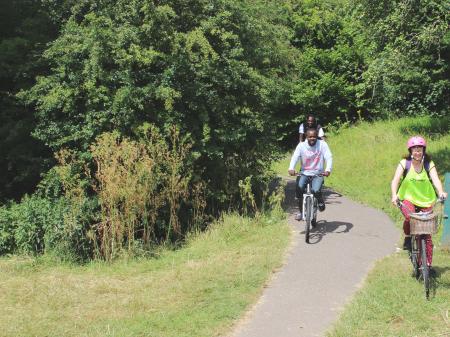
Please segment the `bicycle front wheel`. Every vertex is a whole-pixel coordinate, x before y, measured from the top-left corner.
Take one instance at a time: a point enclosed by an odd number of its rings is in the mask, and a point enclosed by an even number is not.
[[[429,267],[427,263],[426,243],[424,238],[421,238],[420,244],[421,256],[421,267],[424,285],[425,294],[427,299],[429,298],[430,286],[430,282]]]
[[[420,275],[419,264],[419,253],[416,236],[412,235],[414,236],[411,236],[411,249],[410,254],[411,262],[413,266],[413,274],[416,279],[418,279]]]
[[[312,217],[312,202],[311,197],[307,197],[305,201],[305,242],[308,243],[309,243],[309,238],[311,225]]]

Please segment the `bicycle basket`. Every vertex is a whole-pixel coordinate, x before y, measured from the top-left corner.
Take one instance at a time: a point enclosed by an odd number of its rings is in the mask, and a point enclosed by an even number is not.
[[[410,233],[414,235],[421,234],[436,234],[438,229],[438,215],[434,212],[428,212],[424,213],[414,213],[410,214]]]

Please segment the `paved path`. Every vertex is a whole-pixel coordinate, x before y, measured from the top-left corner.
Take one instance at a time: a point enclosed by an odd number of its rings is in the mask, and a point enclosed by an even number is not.
[[[294,242],[284,266],[274,277],[255,306],[238,325],[231,337],[306,337],[323,336],[344,306],[361,284],[375,260],[394,252],[400,236],[400,232],[386,215],[380,211],[354,202],[329,190],[325,190],[326,210],[318,215],[318,227],[311,233],[310,244],[306,244],[304,238],[304,222],[295,221],[294,192],[295,181],[289,180],[287,188],[287,198],[290,223],[294,232]]]

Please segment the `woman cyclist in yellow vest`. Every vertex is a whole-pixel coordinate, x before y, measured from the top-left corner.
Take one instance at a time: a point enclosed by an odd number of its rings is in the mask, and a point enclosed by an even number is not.
[[[439,198],[446,199],[447,195],[444,191],[434,163],[426,152],[426,143],[425,139],[419,136],[414,136],[409,139],[407,143],[408,153],[400,162],[395,172],[391,185],[392,198],[392,202],[396,207],[398,200],[402,200],[403,206],[401,209],[405,218],[403,226],[405,237],[403,248],[407,250],[411,249],[410,230],[410,220],[409,213],[430,210],[436,201],[436,190]],[[426,239],[426,249],[430,260],[426,262],[431,266],[433,245],[431,235],[428,235]],[[401,178],[404,175],[406,169],[407,173],[398,189]],[[407,165],[407,161],[410,161],[409,165]]]

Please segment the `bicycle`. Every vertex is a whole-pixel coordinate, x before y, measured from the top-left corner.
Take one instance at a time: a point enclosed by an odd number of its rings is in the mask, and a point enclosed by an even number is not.
[[[428,256],[426,248],[426,239],[427,235],[432,235],[437,233],[440,222],[439,217],[439,214],[435,211],[436,203],[431,210],[426,212],[411,212],[407,211],[410,217],[411,250],[409,251],[409,255],[413,268],[413,274],[416,279],[422,279],[424,284],[424,289],[426,298],[429,298],[431,278],[430,275],[430,267],[427,262],[428,260]],[[404,204],[400,201],[398,201],[397,204],[401,210]],[[442,204],[445,200],[440,198],[437,201]]]
[[[317,222],[318,201],[312,192],[311,182],[313,178],[318,176],[322,176],[322,173],[317,175],[307,176],[308,178],[306,186],[306,190],[303,194],[302,216],[301,220],[305,221],[305,242],[309,244],[310,232],[311,228],[316,226]],[[298,182],[301,175],[298,175],[296,182],[298,189]]]

